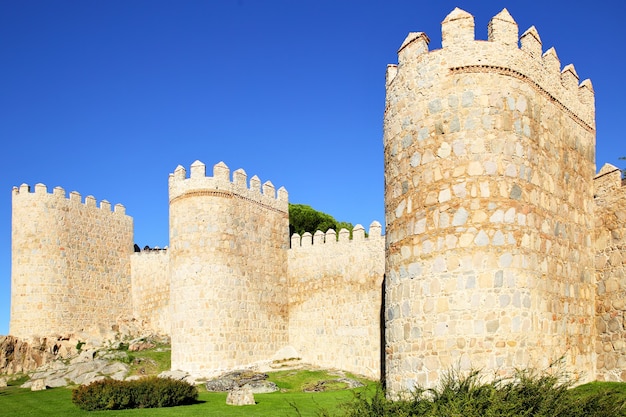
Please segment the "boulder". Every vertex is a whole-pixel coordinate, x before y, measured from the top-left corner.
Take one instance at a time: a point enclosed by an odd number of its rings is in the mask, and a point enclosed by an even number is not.
[[[46,390],[47,388],[45,383],[44,380],[40,379],[32,382],[31,389],[31,391],[37,391]]]
[[[138,342],[133,342],[129,344],[128,349],[130,351],[140,351],[150,349],[156,347],[156,344],[153,343],[148,341],[136,341]]]
[[[242,387],[250,389],[253,394],[271,393],[279,390],[278,386],[273,382],[265,380],[261,381],[254,381],[246,384]]]
[[[178,370],[171,370],[169,371],[164,371],[157,375],[160,378],[167,378],[184,381],[195,386],[196,382],[195,378],[186,372]]]
[[[246,405],[255,405],[254,395],[250,389],[246,387],[242,387],[240,388],[236,388],[228,392],[226,400],[226,404],[231,405],[239,406]]]
[[[0,378],[0,388],[8,387],[7,386],[7,380],[4,378]]]
[[[250,389],[259,389],[257,393],[266,392],[273,392],[279,389],[277,387],[272,391],[268,391],[272,385],[276,385],[266,380],[267,380],[268,376],[267,374],[246,370],[240,370],[227,373],[217,378],[207,381],[205,384],[207,391],[218,392],[225,392],[248,385],[249,385]]]

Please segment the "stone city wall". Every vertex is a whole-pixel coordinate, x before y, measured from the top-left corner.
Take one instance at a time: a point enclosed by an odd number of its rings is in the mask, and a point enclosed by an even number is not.
[[[505,9],[490,21],[488,41],[475,41],[473,16],[456,8],[442,23],[442,49],[428,52],[428,37],[422,33],[410,33],[398,51],[398,64],[388,68],[384,136],[387,232],[386,309],[386,379],[391,395],[401,394],[418,384],[428,387],[436,385],[445,371],[458,364],[463,369],[474,367],[510,375],[516,368],[535,366],[541,369],[564,354],[567,369],[592,379],[595,365],[593,311],[595,288],[592,241],[595,134],[593,92],[590,81],[580,83],[572,65],[561,68],[554,48],[542,55],[539,35],[533,27],[523,34],[518,48],[518,26]]]
[[[596,176],[595,185],[596,200],[595,229],[597,286],[596,309],[597,342],[595,346],[597,357],[597,368],[596,379],[608,381],[626,381],[626,334],[625,330],[626,316],[626,187],[621,180],[621,170],[607,163]]]
[[[119,316],[129,316],[131,311],[130,282],[130,255],[133,250],[133,222],[122,205],[116,205],[112,212],[110,203],[103,200],[98,208],[94,197],[88,195],[82,203],[80,193],[71,192],[68,199],[64,190],[58,186],[49,194],[45,185],[36,184],[33,193],[28,185],[14,187],[12,202],[12,291],[10,335],[27,339],[39,335],[85,333],[96,335],[110,332]]]
[[[146,250],[133,253],[130,258],[131,270],[132,305],[133,317],[141,323],[145,329],[161,335],[169,335],[171,326],[170,307],[170,258],[167,250]]]
[[[375,378],[380,378],[381,354],[381,318],[382,286],[384,271],[384,238],[381,234],[381,225],[377,222],[372,222],[367,239],[363,227],[358,224],[353,231],[353,239],[349,240],[349,232],[344,229],[339,232],[339,240],[332,229],[325,234],[319,231],[313,236],[307,232],[301,237],[297,234],[292,235],[289,253],[289,341],[304,362],[345,370]]]
[[[234,172],[232,182],[229,168],[221,162],[215,166],[212,177],[207,177],[205,165],[197,161],[191,167],[190,176],[186,179],[186,170],[180,166],[170,175],[169,186],[170,210],[170,253],[172,324],[172,368],[199,374],[237,367],[267,359],[286,345],[288,340],[287,293],[287,250],[289,246],[288,221],[288,195],[283,187],[276,192],[270,181],[262,184],[256,176],[250,178],[249,187],[246,173],[241,169]]]

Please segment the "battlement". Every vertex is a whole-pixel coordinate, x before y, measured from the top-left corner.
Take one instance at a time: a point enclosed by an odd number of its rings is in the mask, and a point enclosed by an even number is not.
[[[594,195],[596,204],[601,205],[607,204],[608,202],[613,200],[616,196],[616,192],[620,191],[626,186],[624,180],[622,180],[622,170],[612,164],[606,163],[600,170],[594,178]]]
[[[71,191],[68,198],[66,192],[63,188],[58,186],[53,189],[52,193],[48,193],[46,185],[39,183],[34,186],[34,192],[29,185],[23,184],[18,187],[14,186],[12,191],[13,195],[13,198],[20,198],[24,197],[29,198],[53,198],[59,200],[66,200],[71,204],[84,204],[85,207],[98,208],[104,211],[111,212],[111,203],[106,200],[101,200],[98,207],[95,197],[91,195],[86,196],[83,203],[81,194],[75,191]],[[125,207],[120,204],[116,204],[113,209],[113,212],[117,214],[125,215]]]
[[[420,67],[427,67],[438,64],[448,67],[448,73],[493,73],[516,78],[526,81],[534,88],[561,107],[588,130],[595,130],[595,115],[594,92],[591,82],[587,79],[579,83],[579,77],[573,65],[569,64],[562,68],[555,49],[551,47],[542,55],[542,41],[535,27],[531,27],[518,38],[518,25],[505,8],[492,18],[488,26],[488,41],[475,40],[474,16],[456,7],[442,22],[442,49],[429,51],[429,38],[424,32],[410,32],[398,51],[398,65],[388,65],[387,74],[387,87],[391,85],[398,74],[406,68],[413,72]]]
[[[137,252],[133,252],[131,256],[138,257],[164,257],[169,256],[168,250],[167,246],[163,248],[157,248],[149,250],[142,250]]]
[[[255,202],[279,211],[288,212],[288,193],[284,187],[280,187],[277,191],[269,180],[261,184],[261,180],[255,175],[250,178],[248,187],[248,176],[243,169],[234,170],[231,181],[230,169],[223,161],[213,166],[213,176],[206,176],[206,165],[198,160],[191,165],[189,177],[185,168],[179,165],[169,177],[169,185],[170,203],[181,197],[203,195],[219,195],[225,197],[236,197]]]
[[[377,221],[373,221],[370,225],[369,233],[367,239],[365,236],[365,229],[361,224],[357,224],[354,228],[352,234],[354,236],[350,240],[350,232],[344,228],[339,231],[339,237],[334,229],[330,229],[325,233],[319,230],[312,234],[306,231],[301,237],[298,233],[294,233],[291,237],[291,249],[302,249],[317,245],[325,245],[346,244],[352,242],[359,242],[369,240],[377,240],[382,238],[382,225]]]

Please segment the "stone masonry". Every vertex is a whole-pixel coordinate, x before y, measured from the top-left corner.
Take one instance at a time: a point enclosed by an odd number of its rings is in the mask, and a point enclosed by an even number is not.
[[[398,51],[398,64],[387,67],[384,125],[385,237],[378,222],[371,223],[368,234],[357,224],[350,239],[346,230],[288,235],[288,191],[218,162],[209,176],[203,163],[195,161],[188,170],[180,166],[169,176],[169,248],[134,253],[132,220],[121,206],[95,200],[57,187],[50,194],[43,184],[13,188],[11,335],[28,340],[46,336],[109,335],[125,322],[142,325],[145,332],[170,335],[172,343],[172,367],[200,377],[283,359],[296,359],[326,367],[334,367],[376,378],[384,376],[390,396],[399,396],[417,386],[433,387],[450,367],[478,368],[509,376],[515,368],[544,367],[562,357],[567,370],[585,380],[626,381],[626,187],[617,168],[607,164],[595,175],[595,97],[590,80],[580,81],[572,64],[562,68],[554,48],[543,51],[539,34],[533,26],[519,37],[518,26],[505,9],[490,21],[487,41],[474,40],[474,17],[456,8],[442,22],[442,47],[431,51],[426,33],[410,32]]]
[[[349,232],[344,229],[337,234],[332,228],[325,234],[319,231],[312,235],[307,232],[301,237],[295,233],[291,239],[291,249],[288,253],[289,279],[289,342],[301,356],[303,361],[341,369],[375,378],[380,377],[381,349],[381,316],[382,284],[384,272],[384,239],[381,235],[381,224],[373,221],[366,239],[364,227],[357,225],[353,231],[353,239],[349,240]]]
[[[172,367],[196,374],[202,374],[218,369],[231,369],[246,363],[258,362],[269,357],[288,344],[287,285],[288,213],[287,191],[283,188],[278,190],[278,197],[271,182],[265,182],[262,187],[258,176],[251,177],[249,189],[246,173],[242,170],[234,171],[232,183],[229,169],[223,162],[215,166],[212,177],[206,177],[204,163],[194,162],[188,179],[184,167],[178,167],[169,180],[170,200],[171,311]]]
[[[597,282],[596,293],[596,315],[597,341],[595,347],[597,358],[596,380],[626,381],[626,307],[626,180],[621,180],[621,170],[607,163],[596,176],[595,185],[596,200],[595,233]]]
[[[49,194],[45,185],[37,184],[32,191],[28,185],[14,187],[12,203],[12,292],[10,334],[21,338],[83,332],[100,335],[107,323],[115,323],[119,316],[128,316],[131,307],[130,286],[130,254],[133,249],[133,222],[122,205],[116,205],[112,212],[110,202],[102,201],[98,208],[94,197],[88,195],[82,203],[80,193],[71,192],[68,199],[63,188],[57,187]]]
[[[563,355],[568,370],[575,372],[592,370],[595,363],[594,301],[595,291],[593,237],[593,179],[595,172],[594,96],[590,81],[580,82],[572,64],[562,70],[554,48],[543,54],[539,33],[532,27],[518,39],[518,26],[505,9],[490,21],[487,42],[474,40],[474,17],[457,8],[442,23],[442,49],[428,51],[429,38],[423,33],[410,33],[398,51],[398,64],[388,66],[384,134],[385,172],[385,208],[387,217],[386,352],[387,385],[392,395],[413,389],[417,385],[434,386],[449,367],[479,368],[507,375],[524,366],[544,368]],[[593,372],[586,372],[583,378],[593,378]]]

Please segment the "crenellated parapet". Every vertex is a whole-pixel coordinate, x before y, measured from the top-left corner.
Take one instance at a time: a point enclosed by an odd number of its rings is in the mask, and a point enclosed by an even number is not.
[[[205,195],[217,195],[248,200],[265,206],[272,209],[284,212],[288,212],[288,194],[285,188],[281,186],[277,191],[271,181],[263,182],[255,175],[249,179],[244,169],[238,169],[233,172],[231,181],[230,169],[222,162],[213,166],[213,176],[206,176],[206,165],[199,161],[195,161],[191,166],[188,177],[185,168],[179,165],[169,177],[170,202],[183,197]]]
[[[606,199],[611,200],[612,195],[616,194],[624,185],[622,178],[622,170],[611,164],[606,163],[594,178],[594,193],[596,200],[596,204],[602,204]]]
[[[388,66],[387,75],[387,85],[391,84],[400,70],[419,71],[433,65],[444,65],[450,73],[492,73],[520,79],[570,114],[579,124],[590,130],[595,130],[595,115],[594,92],[590,80],[579,81],[579,77],[573,65],[569,64],[562,68],[555,49],[550,48],[542,54],[542,42],[538,32],[533,25],[518,38],[518,25],[505,8],[489,22],[487,41],[475,40],[474,16],[456,7],[442,22],[442,49],[429,51],[429,39],[426,34],[419,32],[409,33],[398,52],[398,64]]]
[[[61,187],[56,186],[50,194],[46,185],[39,183],[32,188],[27,184],[23,184],[18,187],[14,186],[12,191],[14,199],[19,198],[25,198],[36,199],[42,202],[49,201],[78,205],[82,204],[87,208],[96,208],[106,212],[111,212],[112,208],[111,203],[106,200],[101,200],[98,206],[96,198],[90,195],[85,197],[83,202],[81,194],[76,191],[71,191],[68,198],[65,190]],[[124,205],[116,204],[113,208],[113,213],[120,215],[126,214]]]
[[[373,221],[370,225],[368,236],[366,238],[365,229],[362,225],[358,224],[354,226],[352,239],[350,239],[350,231],[344,228],[341,229],[338,234],[334,229],[328,229],[326,233],[319,230],[313,234],[306,232],[301,235],[294,233],[291,237],[291,249],[303,249],[317,245],[325,245],[350,244],[348,243],[357,244],[359,242],[383,239],[382,232],[382,225],[377,221]]]

